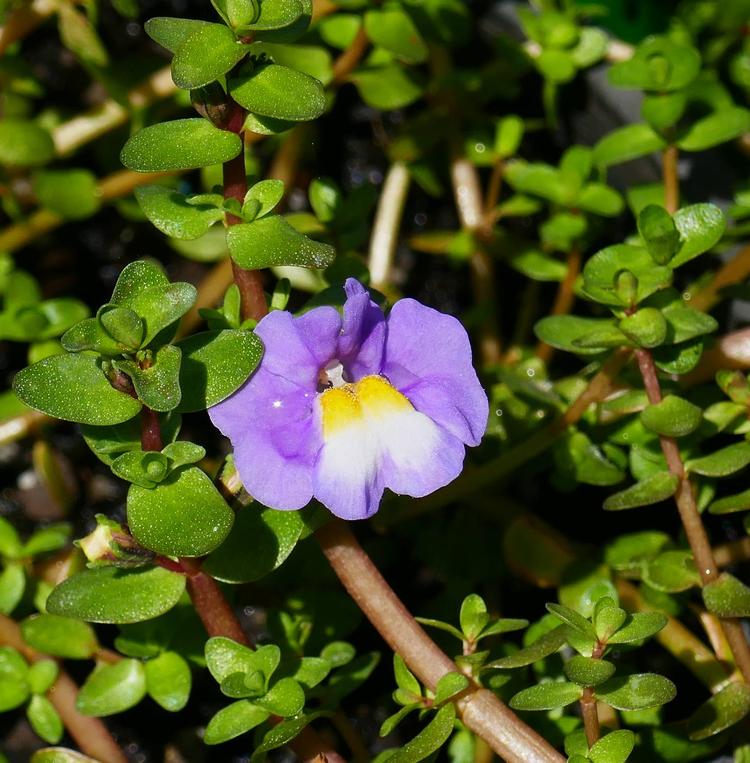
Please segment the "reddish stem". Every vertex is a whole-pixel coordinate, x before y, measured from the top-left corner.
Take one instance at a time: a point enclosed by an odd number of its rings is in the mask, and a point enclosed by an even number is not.
[[[163,446],[160,425],[158,417],[158,413],[144,405],[141,414],[141,437],[142,449],[145,451],[160,451]]]
[[[317,530],[316,537],[324,554],[342,583],[359,607],[393,650],[398,653],[421,680],[432,690],[443,675],[459,670],[454,662],[438,648],[412,616],[384,579],[345,523],[335,520]],[[486,740],[495,751],[510,763],[560,763],[564,760],[556,750],[517,716],[491,692],[474,684],[455,704],[466,727]]]
[[[243,320],[250,318],[258,320],[264,316],[268,310],[263,286],[261,273],[256,270],[245,270],[232,259],[233,278],[240,291],[241,301],[241,313]],[[244,151],[237,156],[223,165],[223,175],[224,195],[225,199],[235,199],[242,205],[247,189],[247,181],[245,165]],[[229,213],[226,218],[229,226],[241,223],[242,219]],[[239,132],[241,138],[243,133]]]
[[[703,586],[716,581],[719,574],[709,539],[696,504],[691,483],[685,471],[677,443],[672,437],[660,436],[660,443],[669,471],[679,479],[675,499],[680,516]],[[733,619],[720,619],[721,625],[732,652],[736,665],[741,672],[746,682],[750,683],[750,647],[740,622]],[[652,354],[649,350],[637,349],[635,353],[649,402],[652,406],[661,402],[662,396],[656,368]]]

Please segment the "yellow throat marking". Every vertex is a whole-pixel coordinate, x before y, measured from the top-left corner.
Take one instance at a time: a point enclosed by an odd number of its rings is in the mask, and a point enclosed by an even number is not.
[[[362,378],[359,382],[351,383],[324,391],[319,398],[322,412],[322,420],[323,438],[327,439],[343,429],[363,423],[366,418],[382,418],[390,415],[409,412],[414,409],[406,397],[381,376],[373,375]]]

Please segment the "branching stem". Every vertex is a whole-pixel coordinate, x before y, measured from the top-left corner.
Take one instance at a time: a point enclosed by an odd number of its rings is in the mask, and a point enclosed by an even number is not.
[[[432,690],[442,676],[458,669],[451,659],[440,650],[415,620],[384,579],[345,523],[335,520],[325,525],[315,533],[324,554],[347,591],[390,647],[402,657],[413,672]],[[504,759],[512,763],[559,763],[564,760],[560,754],[519,718],[491,692],[475,685],[456,703],[458,711],[467,727],[483,738]]]

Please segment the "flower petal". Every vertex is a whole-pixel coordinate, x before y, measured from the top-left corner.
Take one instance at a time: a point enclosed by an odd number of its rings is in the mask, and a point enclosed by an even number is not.
[[[378,442],[378,467],[384,485],[396,493],[417,497],[422,497],[450,483],[461,473],[465,454],[465,447],[460,440],[441,427],[425,414],[415,409],[408,400],[381,377],[368,377],[358,385],[358,396],[369,434]]]
[[[478,445],[486,428],[489,410],[488,400],[473,368],[471,348],[468,336],[462,324],[454,317],[443,314],[412,299],[402,299],[395,304],[387,319],[388,331],[382,372],[394,386],[410,399],[416,409],[423,412],[453,435],[470,445]]]
[[[255,499],[268,507],[278,509],[300,509],[311,500],[313,491],[313,469],[321,444],[320,433],[313,416],[314,392],[306,392],[294,383],[269,372],[261,365],[248,383],[230,398],[208,410],[212,421],[230,440],[234,449],[235,464],[244,486]]]
[[[386,331],[385,318],[381,309],[371,299],[366,289],[356,279],[348,278],[344,287],[347,297],[344,306],[342,328],[338,343],[337,357],[343,364],[351,381],[355,381],[369,374],[379,374],[381,370]]]
[[[265,349],[261,367],[268,371],[313,391],[316,389],[319,370],[335,357],[337,342],[341,329],[341,319],[337,311],[330,307],[318,307],[299,317],[294,317],[286,311],[273,311],[263,318],[254,331],[263,341]]]

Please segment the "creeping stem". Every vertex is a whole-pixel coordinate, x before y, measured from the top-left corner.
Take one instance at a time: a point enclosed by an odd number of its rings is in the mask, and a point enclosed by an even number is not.
[[[347,591],[391,648],[400,655],[413,672],[433,691],[441,676],[459,670],[451,659],[438,648],[412,616],[385,580],[344,522],[335,520],[325,525],[315,533],[324,554]],[[561,763],[565,759],[540,736],[520,719],[491,692],[474,684],[455,704],[466,726],[488,743],[497,754],[510,763]]]
[[[669,471],[679,479],[675,499],[680,516],[703,586],[716,581],[719,575],[718,569],[708,537],[696,504],[692,486],[686,472],[675,438],[660,436],[660,443]],[[750,647],[739,621],[734,619],[721,619],[722,630],[730,646],[737,666],[746,682],[750,682]],[[651,351],[644,349],[636,349],[635,354],[649,402],[652,406],[662,401],[661,389]]]
[[[674,145],[669,144],[663,151],[662,156],[662,165],[664,189],[664,207],[673,216],[679,207],[679,188],[678,165],[678,148]]]

